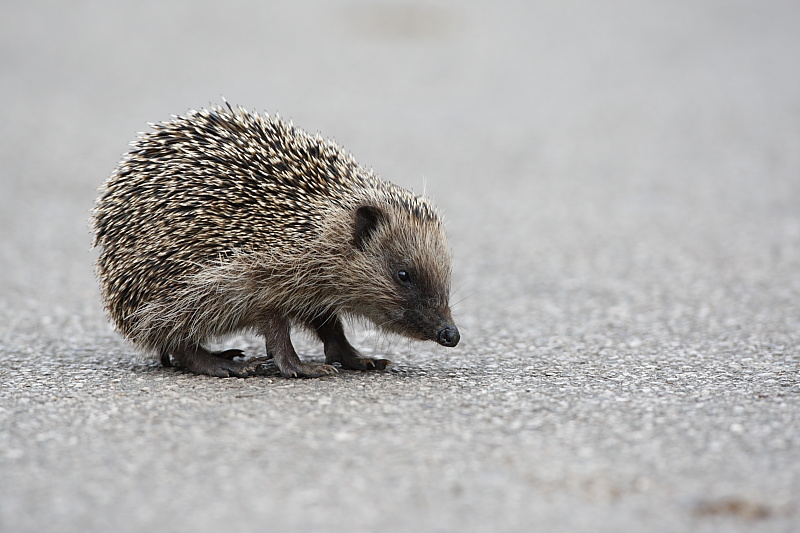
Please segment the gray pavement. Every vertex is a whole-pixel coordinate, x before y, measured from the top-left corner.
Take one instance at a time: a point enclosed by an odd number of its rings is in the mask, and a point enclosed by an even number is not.
[[[795,1],[678,2],[295,2],[290,5],[251,2],[5,2],[0,9],[0,349],[0,532],[185,531],[800,531],[800,8]],[[141,357],[106,324],[92,272],[87,221],[97,188],[145,124],[222,98],[249,108],[279,113],[301,127],[333,137],[384,178],[432,195],[447,216],[455,257],[455,311],[463,342],[452,350],[382,335],[356,325],[352,336],[363,351],[387,356],[397,364],[385,373],[344,372],[324,380],[212,379],[163,368]],[[320,346],[299,338],[301,352],[319,360]],[[233,341],[256,355],[263,349],[256,338]]]

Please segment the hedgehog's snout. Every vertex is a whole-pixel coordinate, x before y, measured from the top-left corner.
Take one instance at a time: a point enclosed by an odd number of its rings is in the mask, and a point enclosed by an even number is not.
[[[447,347],[453,347],[457,345],[460,339],[460,333],[455,325],[447,325],[438,332],[437,337],[437,342],[441,345]]]

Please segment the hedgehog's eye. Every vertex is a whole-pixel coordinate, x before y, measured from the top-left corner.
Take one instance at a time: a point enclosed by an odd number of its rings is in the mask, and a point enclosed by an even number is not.
[[[396,274],[397,280],[402,283],[405,284],[410,284],[412,280],[412,277],[409,271],[401,269]]]

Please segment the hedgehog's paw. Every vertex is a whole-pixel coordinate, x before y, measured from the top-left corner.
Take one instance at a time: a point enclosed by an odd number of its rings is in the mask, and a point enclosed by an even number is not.
[[[334,367],[327,364],[295,362],[291,362],[285,369],[281,367],[281,373],[286,377],[298,377],[311,378],[320,377],[337,373],[339,371]]]
[[[359,370],[363,371],[372,370],[384,370],[391,365],[391,361],[384,359],[376,359],[368,357],[358,356],[354,356],[352,357],[339,359],[342,368],[350,370]]]
[[[173,350],[172,354],[178,365],[191,372],[218,377],[247,377],[261,374],[261,367],[269,360],[263,357],[251,359],[247,361],[234,361],[233,358],[242,354],[239,350],[230,350],[219,353],[212,353],[201,347]]]
[[[219,377],[236,377],[243,378],[262,374],[261,366],[267,363],[268,358],[260,357],[241,362],[220,358],[216,361],[209,361],[204,364],[199,372],[212,376]],[[198,371],[192,368],[189,370]]]
[[[241,363],[243,364],[242,370],[247,373],[247,376],[259,375],[264,373],[262,367],[270,362],[270,358],[266,357],[255,357]],[[244,376],[237,376],[240,377],[246,377]]]
[[[348,344],[348,349],[332,349],[327,351],[326,356],[326,362],[330,364],[338,362],[343,369],[364,371],[373,370],[385,370],[392,362],[385,359],[376,359],[362,356]]]

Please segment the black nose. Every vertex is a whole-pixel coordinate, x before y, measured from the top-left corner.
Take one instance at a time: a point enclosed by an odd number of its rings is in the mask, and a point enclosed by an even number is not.
[[[457,345],[460,339],[460,335],[458,330],[454,325],[450,325],[445,327],[439,331],[437,337],[437,341],[440,345],[448,347],[453,347]]]

